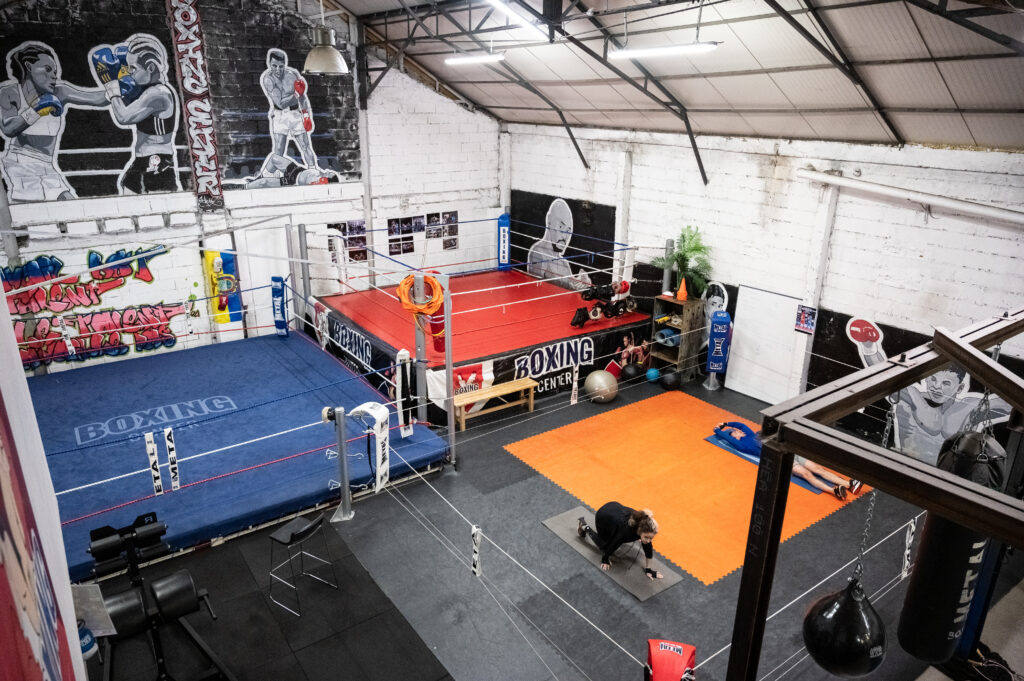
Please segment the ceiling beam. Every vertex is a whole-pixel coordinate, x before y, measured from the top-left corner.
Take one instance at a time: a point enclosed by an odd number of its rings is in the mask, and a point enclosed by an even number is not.
[[[821,28],[830,42],[836,54],[823,45],[811,34],[775,0],[763,0],[773,11],[787,23],[832,64],[857,87],[861,89],[864,95],[868,100],[897,144],[903,146],[905,141],[892,122],[884,112],[881,106],[871,91],[851,65],[849,60],[843,52],[828,26],[817,13],[810,0],[805,0],[806,4],[811,15]]]
[[[468,102],[474,107],[478,108],[484,111],[489,115],[500,120],[500,117],[495,114],[489,109],[464,98]],[[413,15],[410,15],[416,22],[419,27],[428,35],[433,35],[429,28],[417,17]],[[408,33],[407,42],[411,39],[415,32],[415,27]],[[407,6],[405,0],[400,0],[403,6]],[[464,97],[461,93],[457,93],[459,97]],[[445,84],[446,88],[450,86]],[[402,54],[400,50],[398,54]],[[453,50],[456,48],[452,46]]]
[[[736,108],[714,107],[693,107],[688,109],[688,113],[711,114],[765,115],[844,114],[872,114],[877,113],[875,109],[867,106],[857,107],[813,108]],[[980,115],[1024,115],[1024,108],[1010,109],[939,108],[915,107],[888,107],[884,110],[889,113],[915,113],[953,115],[969,114]],[[568,107],[561,109],[567,113],[596,112],[616,113],[647,112],[656,112],[662,109],[648,108]],[[496,105],[496,109],[515,111],[545,111],[545,108],[532,106]],[[468,84],[486,85],[501,81],[476,81]]]
[[[630,76],[609,62],[603,55],[599,54],[572,35],[560,25],[552,25],[556,32],[562,35],[566,40],[636,89],[683,121],[703,183],[707,185],[709,181],[699,153],[685,106],[647,70],[635,60],[629,60],[645,77],[649,81],[662,92],[668,101],[664,101]],[[512,0],[536,19],[540,20],[544,25],[548,24],[544,16],[523,0]],[[595,18],[594,23],[611,43],[618,47],[618,40],[601,24]],[[580,8],[586,6],[580,1]]]
[[[1012,37],[992,30],[969,20],[959,13],[945,9],[946,3],[934,3],[927,0],[904,0],[909,4],[935,15],[942,17],[964,28],[1006,47],[1020,55],[1024,55],[1024,42]]]
[[[552,101],[524,78],[512,67],[505,62],[501,62],[502,67],[513,82],[536,96],[546,103],[559,117],[584,167],[589,170],[589,165],[562,110]],[[453,17],[443,10],[442,15],[461,31],[481,49],[487,49],[487,45],[478,40],[469,32]],[[487,66],[497,73],[502,74],[492,65]],[[407,6],[405,0],[400,0],[403,6]],[[417,22],[422,23],[418,18],[414,16]],[[452,48],[458,50],[453,44]]]
[[[833,70],[831,64],[819,64],[725,71],[710,71],[690,74],[664,75],[659,77],[661,81],[695,80],[741,76],[828,70]],[[941,63],[1000,59],[1019,59],[1015,56],[1004,53],[997,54],[958,55],[939,57],[926,57],[899,59],[877,60],[854,62],[850,65],[860,67]],[[617,84],[621,79],[606,79],[597,78],[588,80],[532,80],[535,85],[552,85],[589,86]],[[411,57],[443,55],[447,53],[435,51],[408,53]],[[488,81],[448,80],[452,84],[476,84]],[[885,108],[890,111],[894,110],[893,106]],[[697,111],[691,107],[690,111]]]

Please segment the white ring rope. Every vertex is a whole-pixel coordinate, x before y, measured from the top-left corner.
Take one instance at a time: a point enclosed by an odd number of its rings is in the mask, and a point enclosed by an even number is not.
[[[593,622],[587,618],[579,611],[538,577],[516,560],[484,532],[480,532],[481,536],[485,538],[499,551],[507,557],[510,561],[521,569],[598,632],[638,664],[643,667],[643,663],[612,638]],[[392,450],[414,473],[432,491],[442,500],[464,521],[472,528],[474,524],[460,511],[406,460],[397,451]]]
[[[806,647],[801,647],[773,669],[766,673],[759,681],[764,681],[772,674],[795,657],[804,652],[803,656],[776,678],[778,680],[783,678],[811,655],[806,652]],[[899,574],[869,596],[869,599],[878,602],[888,594],[895,587],[906,578]]]
[[[76,333],[69,333],[69,339],[86,338],[97,335],[106,335],[112,333],[136,334],[138,330],[161,326],[168,326],[179,321],[177,316],[165,321],[103,329],[98,331],[83,331],[76,329]],[[16,342],[20,346],[25,346],[42,343],[50,343],[64,339],[61,335],[47,338]],[[186,339],[190,336],[197,335],[210,332],[200,331],[191,333],[178,331],[174,338],[176,340]],[[272,311],[273,303],[267,306],[246,308],[246,312]],[[68,317],[77,317],[80,313],[54,315]],[[205,298],[186,302],[191,302],[209,301],[213,298]],[[83,352],[91,352],[97,348],[83,348]],[[223,314],[229,312],[226,310],[212,314]],[[38,317],[32,319],[49,319],[49,317]],[[165,336],[157,340],[165,340],[171,337]],[[246,292],[251,292],[257,289],[246,289]],[[181,317],[181,324],[186,320]],[[20,321],[26,321],[23,317]],[[130,345],[122,343],[126,347]]]
[[[408,513],[432,536],[436,539],[468,570],[472,570],[471,562],[460,553],[452,540],[448,537],[398,488],[393,489],[389,486],[385,488],[400,507]],[[515,623],[510,614],[495,597],[491,587],[500,593],[521,616],[533,625],[546,640],[588,679],[590,677],[534,623],[514,604],[509,596],[502,592],[486,575],[480,574],[481,585],[493,599],[498,607],[552,676],[557,680],[557,676],[519,626]],[[401,495],[404,501],[397,498],[394,493],[396,491]]]
[[[792,600],[775,611],[775,612],[765,618],[766,623],[809,594],[813,591],[821,586],[831,579],[859,561],[859,556],[851,560]],[[863,552],[866,555],[897,534],[901,532],[913,522],[917,522],[926,512],[922,511],[911,520],[901,525],[888,535],[877,542]],[[730,643],[696,666],[695,671],[721,653],[731,647]]]
[[[180,463],[241,446],[283,435],[321,424],[321,420],[312,423],[256,438],[243,442],[233,444],[220,448],[178,459],[178,463]],[[59,496],[104,484],[121,479],[144,473],[148,473],[152,470],[148,468],[115,476],[58,492],[54,496]],[[168,467],[169,463],[161,463],[159,467]]]

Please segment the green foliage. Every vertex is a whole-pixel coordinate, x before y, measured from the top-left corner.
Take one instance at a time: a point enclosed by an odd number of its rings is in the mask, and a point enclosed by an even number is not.
[[[677,287],[682,279],[687,280],[692,287],[692,292],[698,296],[704,292],[711,277],[710,247],[704,244],[698,228],[688,225],[683,227],[675,244],[675,249],[673,253],[652,259],[651,264],[664,269],[675,267],[679,277],[676,282]]]

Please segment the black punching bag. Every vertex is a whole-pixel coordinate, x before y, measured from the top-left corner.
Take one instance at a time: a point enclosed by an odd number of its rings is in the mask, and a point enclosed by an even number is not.
[[[929,511],[923,528],[917,556],[907,589],[898,627],[898,639],[902,647],[915,658],[931,663],[941,663],[950,659],[955,651],[966,622],[988,538]],[[947,439],[941,448],[937,467],[992,489],[1002,489],[1005,451],[994,438],[975,432],[964,432]]]
[[[885,624],[871,605],[858,579],[853,578],[844,590],[822,597],[809,607],[803,622],[803,639],[808,652],[818,665],[835,676],[852,677],[863,676],[874,671],[883,662],[886,646]]]

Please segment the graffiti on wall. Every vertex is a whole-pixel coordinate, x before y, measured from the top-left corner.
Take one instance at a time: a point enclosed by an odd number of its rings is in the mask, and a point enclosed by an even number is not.
[[[104,257],[96,251],[87,252],[86,259],[90,271],[84,275],[63,275],[64,262],[54,255],[40,255],[24,265],[0,268],[0,275],[5,293],[18,291],[7,297],[9,311],[14,315],[36,315],[14,320],[14,329],[24,367],[30,369],[56,361],[82,361],[102,356],[126,355],[130,350],[148,351],[176,345],[177,336],[170,327],[170,320],[187,311],[184,303],[157,303],[98,309],[103,303],[103,296],[110,291],[121,288],[131,280],[149,284],[155,280],[149,261],[167,252],[163,245],[131,251],[122,249]]]
[[[199,12],[193,0],[167,0],[167,9],[173,32],[173,39],[177,55],[179,85],[184,94],[184,108],[192,170],[195,182],[195,191],[200,208],[204,210],[215,210],[224,207],[210,92],[210,85],[204,50],[204,41]]]

